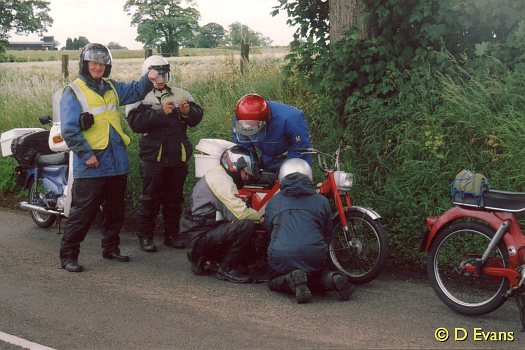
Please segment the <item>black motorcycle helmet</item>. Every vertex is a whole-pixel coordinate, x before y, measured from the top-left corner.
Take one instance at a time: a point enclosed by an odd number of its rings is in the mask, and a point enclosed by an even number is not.
[[[87,61],[92,61],[100,63],[106,65],[103,77],[107,78],[110,74],[112,66],[112,56],[110,50],[105,46],[101,44],[95,43],[88,43],[82,50],[80,55],[79,64],[79,72],[85,76],[89,76],[89,73],[87,65]]]

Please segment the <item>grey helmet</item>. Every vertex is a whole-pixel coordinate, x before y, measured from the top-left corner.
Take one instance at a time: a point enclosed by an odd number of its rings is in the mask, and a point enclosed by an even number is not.
[[[89,70],[88,72],[87,62],[90,61],[97,62],[106,65],[103,77],[107,78],[110,74],[112,66],[112,56],[110,50],[104,45],[96,43],[88,43],[82,50],[80,55],[79,64],[79,70],[81,74],[85,76],[89,76]]]
[[[297,172],[302,174],[308,177],[313,182],[313,176],[311,166],[304,160],[300,158],[291,158],[282,163],[279,171],[278,178],[280,182],[288,175]]]

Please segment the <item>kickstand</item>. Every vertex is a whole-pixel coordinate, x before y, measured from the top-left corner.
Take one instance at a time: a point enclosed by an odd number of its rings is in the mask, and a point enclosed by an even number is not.
[[[57,227],[57,235],[61,235],[62,234],[61,227],[61,223],[62,217],[59,215],[57,219],[56,225]]]
[[[522,332],[525,332],[525,294],[519,294],[515,295],[515,300],[518,307],[518,311],[519,311],[522,328]]]

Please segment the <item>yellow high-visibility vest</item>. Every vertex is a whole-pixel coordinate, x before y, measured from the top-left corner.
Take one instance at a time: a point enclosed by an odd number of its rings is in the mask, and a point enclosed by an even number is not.
[[[78,78],[70,84],[70,85],[82,107],[83,111],[91,113],[94,117],[94,123],[89,129],[81,132],[93,150],[101,150],[107,148],[109,141],[109,129],[110,125],[114,128],[121,137],[126,147],[130,142],[130,137],[123,132],[121,124],[120,114],[117,109],[119,105],[119,98],[113,85],[109,82],[111,89],[105,92],[103,97],[88,87],[86,83]]]

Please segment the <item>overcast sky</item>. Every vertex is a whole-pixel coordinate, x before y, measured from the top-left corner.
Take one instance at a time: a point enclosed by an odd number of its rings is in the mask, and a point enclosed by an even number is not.
[[[67,38],[77,38],[84,35],[90,42],[98,42],[104,44],[114,41],[130,49],[142,49],[142,44],[133,40],[137,37],[136,27],[130,27],[131,18],[122,10],[126,0],[50,0],[50,16],[54,19],[54,24],[45,35],[53,35],[60,44],[59,47],[65,46]],[[272,39],[272,45],[288,45],[292,38],[294,30],[286,24],[287,17],[282,13],[275,17],[271,16],[272,7],[277,6],[278,0],[197,0],[197,8],[201,15],[199,22],[201,26],[213,22],[220,24],[227,30],[229,25],[235,22],[239,22]],[[32,34],[28,36],[11,36],[10,41],[39,41],[38,34]]]

